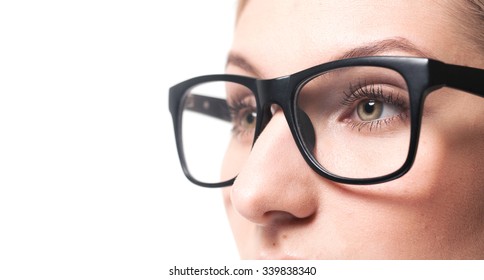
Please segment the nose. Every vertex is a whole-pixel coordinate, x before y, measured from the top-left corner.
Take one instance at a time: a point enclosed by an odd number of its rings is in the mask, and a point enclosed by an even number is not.
[[[278,222],[308,218],[317,212],[319,199],[320,187],[315,177],[319,178],[305,162],[298,150],[282,111],[278,111],[272,118],[258,138],[244,166],[231,189],[230,198],[233,206],[238,213],[251,222],[262,225]]]

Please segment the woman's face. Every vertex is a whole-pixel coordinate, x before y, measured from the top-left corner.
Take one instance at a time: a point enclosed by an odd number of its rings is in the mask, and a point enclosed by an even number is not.
[[[405,176],[383,184],[364,186],[338,184],[316,174],[305,162],[296,146],[282,112],[277,110],[269,123],[257,140],[233,186],[223,190],[227,213],[242,259],[349,259],[355,258],[376,259],[439,258],[484,258],[484,101],[479,97],[449,89],[441,89],[431,94],[426,101],[416,162]],[[353,49],[386,40],[391,43],[374,55],[429,56],[450,63],[484,68],[484,57],[465,37],[460,37],[459,26],[448,12],[452,7],[439,1],[346,1],[336,0],[314,1],[249,1],[237,22],[231,54],[244,60],[228,60],[227,73],[266,78],[272,78],[289,74],[332,60]]]

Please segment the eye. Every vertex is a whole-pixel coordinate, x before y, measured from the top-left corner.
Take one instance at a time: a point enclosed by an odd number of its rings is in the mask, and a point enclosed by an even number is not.
[[[383,106],[382,102],[375,100],[371,99],[369,100],[364,100],[358,103],[357,108],[357,114],[359,118],[363,121],[369,121],[376,120],[380,118],[381,118],[383,110]]]
[[[237,136],[238,139],[244,142],[246,141],[251,142],[254,134],[257,120],[257,111],[255,103],[255,99],[251,95],[234,99],[228,100],[229,108],[232,118],[232,124],[233,126],[232,131],[234,136]]]
[[[401,120],[406,123],[408,112],[408,102],[406,96],[408,96],[407,91],[399,87],[388,84],[359,84],[357,87],[351,86],[344,96],[342,104],[348,107],[348,113],[343,115],[346,123],[350,124],[350,128],[356,128],[359,132],[366,128],[370,131],[377,129],[392,130],[396,129],[403,123],[395,122],[397,120]]]
[[[375,121],[381,119],[390,119],[402,113],[402,109],[396,105],[388,103],[374,99],[366,99],[361,101],[357,104],[355,117],[356,117],[362,121],[366,122]]]
[[[250,109],[245,109],[238,113],[241,114],[236,118],[237,126],[244,130],[248,130],[255,129],[255,125],[257,116],[256,112]]]

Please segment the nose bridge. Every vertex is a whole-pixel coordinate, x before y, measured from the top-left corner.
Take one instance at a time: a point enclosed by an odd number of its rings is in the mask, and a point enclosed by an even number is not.
[[[290,116],[292,114],[287,110],[291,110],[290,105],[291,104],[290,99],[291,95],[290,76],[283,76],[283,77],[267,80],[257,80],[257,88],[259,95],[259,100],[262,113],[260,127],[257,133],[259,135],[265,127],[266,127],[272,116],[270,112],[270,107],[272,104],[276,104],[280,106],[284,112],[286,116]],[[306,113],[299,109],[296,109],[297,119],[298,119],[297,124],[299,126],[302,133],[301,137],[304,139],[306,144],[311,151],[315,147],[315,132],[310,120]],[[292,117],[286,117],[291,131],[294,129],[291,126],[292,121],[289,119]],[[296,141],[296,136],[294,135]]]
[[[271,105],[276,104],[280,106],[283,110],[283,111],[287,110],[287,101],[289,93],[289,76],[285,76],[279,78],[263,80],[257,80],[256,84],[258,93],[259,104],[261,111],[259,127],[256,132],[257,136],[259,135],[269,122],[272,116],[270,109]]]
[[[259,99],[261,106],[262,110],[268,109],[271,105],[275,103],[282,107],[286,105],[284,101],[288,98],[289,92],[289,76],[285,76],[283,77],[266,80],[258,80],[256,84],[257,84],[257,88],[259,95]]]

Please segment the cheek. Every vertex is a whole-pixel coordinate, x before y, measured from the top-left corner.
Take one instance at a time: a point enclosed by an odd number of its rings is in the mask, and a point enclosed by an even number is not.
[[[402,178],[425,189],[433,197],[456,192],[473,193],[482,197],[484,180],[484,166],[481,161],[484,156],[484,106],[482,98],[444,88],[432,93],[425,102],[425,112],[422,121],[421,133],[416,160],[410,172]]]
[[[439,111],[435,105],[423,119],[420,140],[416,160],[410,171],[400,179],[390,182],[385,186],[386,190],[391,189],[395,204],[388,208],[394,217],[400,217],[394,227],[399,230],[406,228],[412,229],[408,234],[419,232],[412,237],[415,244],[420,244],[415,249],[419,247],[426,248],[423,252],[434,252],[438,254],[461,257],[483,254],[474,252],[474,248],[482,248],[484,244],[484,172],[483,160],[484,156],[484,127],[481,110],[476,107],[469,106],[469,102],[459,101],[459,99],[449,99],[449,103],[439,102]],[[383,229],[387,220],[379,219],[375,216],[374,221],[380,222]],[[482,101],[477,99],[480,103],[476,103],[482,107]],[[399,234],[393,233],[394,238]]]
[[[422,120],[421,138],[419,144],[419,149],[414,169],[426,171],[422,176],[426,174],[431,180],[460,191],[476,191],[481,194],[484,189],[480,187],[484,184],[484,168],[482,161],[484,154],[484,113],[482,100],[464,93],[442,90],[431,94],[426,103],[426,109],[429,113]]]
[[[482,142],[476,137],[457,131],[457,136],[443,128],[432,127],[429,122],[423,127],[426,131],[422,135],[416,161],[409,173],[399,179],[377,187],[378,192],[369,192],[364,195],[356,195],[354,200],[345,199],[337,204],[346,205],[351,213],[344,217],[344,210],[339,209],[339,213],[325,213],[335,215],[333,224],[338,226],[332,240],[341,237],[354,248],[368,248],[367,244],[372,244],[371,250],[374,256],[384,256],[395,257],[398,252],[407,257],[424,258],[445,258],[451,256],[459,258],[467,258],[471,256],[483,256],[475,250],[482,250],[484,243],[484,168],[481,161],[484,156],[484,147]],[[349,224],[338,222],[342,220],[354,220]],[[326,220],[332,220],[330,215]],[[354,192],[361,193],[359,189]]]
[[[223,161],[222,165],[221,176],[223,180],[228,180],[237,176],[239,172],[244,164],[250,152],[251,146],[251,142],[241,142],[236,140],[232,138],[227,148]]]
[[[224,205],[229,219],[230,221],[232,214],[233,216],[233,208],[230,196],[231,188],[233,187],[227,187],[222,189],[222,193],[224,202]]]
[[[399,180],[413,196],[409,201],[420,212],[422,220],[426,220],[427,225],[431,228],[438,229],[438,235],[446,235],[446,238],[462,239],[484,230],[484,222],[482,218],[484,214],[484,165],[482,164],[484,156],[484,122],[482,109],[482,100],[466,101],[466,96],[458,95],[459,98],[449,98],[448,102],[436,95],[430,101],[429,114],[423,117],[421,135],[416,161],[410,172]],[[471,106],[476,104],[481,106]]]
[[[448,202],[446,208],[454,208],[466,205],[468,197],[479,197],[484,202],[484,190],[483,186],[484,178],[484,166],[481,164],[484,157],[484,147],[482,141],[475,141],[469,138],[462,138],[456,139],[455,134],[433,130],[428,127],[420,140],[416,161],[409,173],[402,177],[402,184],[415,196],[414,202],[420,202],[427,201],[434,202],[439,199]]]

